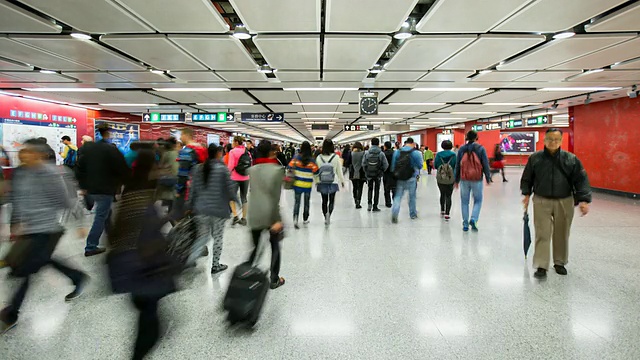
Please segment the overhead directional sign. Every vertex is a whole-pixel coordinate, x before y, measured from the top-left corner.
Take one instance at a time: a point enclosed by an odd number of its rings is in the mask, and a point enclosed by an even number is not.
[[[344,131],[367,131],[374,130],[374,125],[344,125]]]
[[[482,124],[476,124],[478,125],[473,125],[472,128],[473,131],[479,132],[484,130],[484,128]]]
[[[501,124],[499,123],[488,123],[490,124],[485,124],[485,130],[497,130],[501,129]]]
[[[330,130],[330,125],[328,124],[312,124],[311,126],[311,130]]]
[[[153,112],[149,113],[142,113],[142,121],[145,122],[183,122],[185,119],[185,114],[181,113],[166,113]]]
[[[552,123],[551,122],[551,116],[549,115],[543,115],[545,116],[540,116],[527,119],[526,124],[528,126],[544,125]]]
[[[229,113],[223,112],[217,113],[193,113],[191,117],[192,122],[234,122],[234,115]]]
[[[241,121],[244,122],[283,122],[285,118],[283,113],[240,113]]]
[[[509,129],[513,128],[522,127],[525,122],[523,119],[518,119],[516,120],[510,120],[503,123],[503,128]]]

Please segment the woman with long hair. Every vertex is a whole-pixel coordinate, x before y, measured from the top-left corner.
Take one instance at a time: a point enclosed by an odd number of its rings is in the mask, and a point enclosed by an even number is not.
[[[322,148],[322,153],[317,157],[316,162],[319,166],[318,175],[319,182],[316,188],[322,197],[322,208],[326,226],[330,225],[330,221],[331,215],[334,209],[335,199],[335,195],[339,190],[339,183],[344,187],[344,177],[342,172],[340,158],[335,154],[334,145],[331,140],[325,139]]]
[[[195,168],[192,179],[189,196],[189,207],[195,215],[199,230],[199,240],[194,246],[191,260],[195,261],[211,238],[213,238],[213,255],[211,273],[215,274],[228,269],[227,265],[219,263],[222,250],[225,225],[231,214],[228,204],[233,201],[238,201],[236,184],[231,179],[229,171],[221,160],[223,148],[212,143],[208,148],[208,160]]]
[[[496,144],[494,150],[494,155],[493,162],[491,167],[496,170],[496,172],[500,171],[503,179],[503,182],[508,182],[508,181],[505,176],[504,163],[504,156],[502,152],[501,144]]]
[[[349,171],[351,164],[352,161],[351,156],[351,147],[349,144],[345,145],[342,153],[343,165],[343,174],[346,174],[347,171]]]
[[[308,224],[309,220],[310,204],[310,197],[313,184],[313,177],[318,171],[318,167],[312,156],[312,152],[310,143],[306,141],[302,143],[299,154],[294,157],[288,165],[288,167],[294,171],[295,179],[293,186],[295,197],[295,202],[293,211],[294,225],[295,229],[299,229],[298,221],[302,196],[304,195],[304,205],[303,220],[304,224]]]
[[[350,155],[351,160],[350,173],[350,179],[353,185],[353,196],[355,204],[356,209],[362,209],[361,200],[363,192],[363,187],[366,181],[366,177],[362,165],[363,159],[365,152],[362,143],[357,142],[352,146],[352,151]]]

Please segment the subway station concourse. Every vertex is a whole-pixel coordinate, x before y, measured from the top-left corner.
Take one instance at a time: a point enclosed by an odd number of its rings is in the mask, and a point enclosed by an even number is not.
[[[321,196],[313,186],[309,222],[294,228],[294,191],[283,189],[279,205],[285,236],[281,243],[281,274],[287,284],[268,291],[260,319],[254,327],[228,325],[222,304],[236,266],[246,262],[254,248],[249,227],[227,221],[220,261],[230,269],[211,275],[211,253],[177,276],[178,290],[159,301],[160,339],[145,359],[416,359],[640,359],[640,202],[640,98],[640,0],[179,0],[0,0],[0,129],[5,193],[11,192],[27,138],[46,138],[62,169],[66,135],[76,146],[100,139],[100,128],[111,129],[111,141],[125,157],[133,144],[193,134],[193,141],[206,146],[232,144],[238,136],[258,144],[267,140],[284,148],[306,142],[320,147],[329,139],[340,153],[357,142],[370,147],[374,138],[394,147],[412,138],[417,148],[427,147],[437,156],[445,140],[457,147],[465,144],[468,131],[474,131],[493,165],[497,145],[505,172],[493,171],[493,183],[484,186],[484,199],[476,231],[463,231],[460,189],[453,192],[450,220],[441,215],[436,171],[420,170],[417,182],[417,218],[411,220],[405,195],[396,224],[381,192],[380,212],[367,211],[367,184],[364,188],[363,210],[355,207],[349,176],[339,187],[329,225],[323,217]],[[87,359],[130,359],[136,342],[138,315],[128,294],[113,294],[104,255],[87,256],[84,241],[96,211],[87,211],[79,222],[61,221],[66,229],[53,256],[91,276],[80,298],[64,302],[73,285],[50,266],[29,277],[30,286],[15,326],[0,335],[0,360]],[[552,265],[545,280],[534,277],[535,224],[532,206],[530,222],[525,223],[520,180],[530,155],[545,150],[548,129],[562,133],[561,149],[575,155],[585,169],[593,196],[587,216],[577,206],[571,228],[566,276],[557,274]],[[0,260],[16,246],[10,201],[3,200],[0,215]],[[0,309],[8,306],[22,279],[8,266],[0,269]],[[524,256],[525,224],[529,224],[534,243]],[[99,244],[110,250],[106,233]],[[268,250],[259,261],[267,269]]]

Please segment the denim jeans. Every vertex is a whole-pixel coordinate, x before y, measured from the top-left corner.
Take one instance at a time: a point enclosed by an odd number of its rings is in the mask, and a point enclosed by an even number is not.
[[[304,196],[304,204],[303,219],[304,221],[308,220],[310,213],[310,200],[311,192],[300,192],[296,191],[294,195],[295,195],[295,201],[294,205],[293,214],[294,219],[298,219],[299,217],[302,196]]]
[[[405,191],[409,191],[409,205],[410,217],[417,217],[416,202],[416,196],[417,180],[414,176],[408,180],[398,180],[396,186],[396,190],[394,200],[393,199],[392,215],[395,219],[398,216],[400,209],[401,202]]]
[[[86,241],[85,251],[89,251],[97,249],[103,232],[108,229],[111,213],[111,209],[113,201],[113,195],[103,195],[91,194],[86,196],[94,203],[95,213],[94,220]]]
[[[471,216],[471,220],[478,222],[483,200],[483,184],[482,180],[480,181],[460,181],[461,201],[461,206],[463,222],[463,226],[468,226],[469,222],[469,210],[470,198],[472,192],[473,194],[474,203]]]

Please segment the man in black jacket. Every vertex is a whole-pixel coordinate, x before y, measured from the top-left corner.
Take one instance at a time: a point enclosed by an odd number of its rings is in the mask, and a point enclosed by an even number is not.
[[[108,225],[114,196],[118,193],[128,173],[128,169],[124,157],[117,148],[108,142],[109,136],[109,129],[105,126],[98,129],[102,137],[101,141],[85,143],[80,154],[76,168],[76,175],[81,191],[87,196],[89,201],[95,204],[95,217],[86,241],[85,256],[91,256],[103,253],[105,249],[98,246],[101,235]]]
[[[389,166],[383,175],[384,190],[385,204],[387,208],[392,208],[392,198],[395,197],[396,180],[391,170],[391,166]],[[384,143],[384,150],[383,152],[387,160],[388,164],[391,164],[393,159],[394,151],[392,148],[392,144],[389,140]]]
[[[537,270],[533,276],[540,279],[546,278],[550,259],[550,241],[553,237],[553,257],[555,271],[561,275],[566,275],[567,271],[565,267],[568,261],[568,242],[571,224],[574,216],[574,205],[578,205],[583,216],[587,215],[591,201],[591,190],[586,172],[581,163],[574,154],[561,150],[562,138],[562,130],[555,128],[550,128],[545,135],[545,150],[537,152],[530,156],[521,179],[521,191],[524,196],[523,203],[527,210],[530,200],[531,194],[535,193],[533,200],[535,231],[536,235],[533,265]]]

